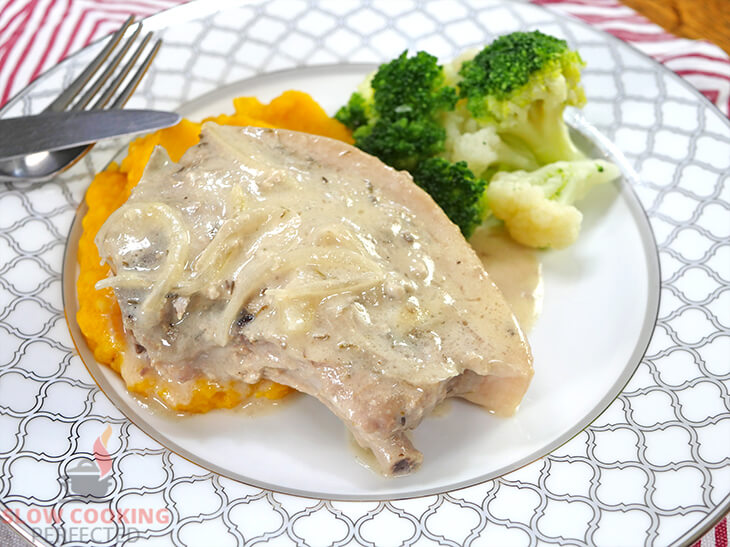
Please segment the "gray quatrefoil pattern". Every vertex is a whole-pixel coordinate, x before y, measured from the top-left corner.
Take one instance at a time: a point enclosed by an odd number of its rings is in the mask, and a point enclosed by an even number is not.
[[[285,495],[247,486],[202,469],[167,450],[130,423],[102,394],[76,354],[64,319],[61,287],[62,261],[67,234],[90,179],[124,145],[120,140],[101,143],[74,168],[50,183],[32,186],[6,184],[0,188],[0,498],[7,509],[74,507],[60,478],[73,458],[86,455],[105,423],[115,429],[108,448],[114,460],[113,491],[98,507],[118,511],[140,504],[169,509],[171,518],[141,527],[145,545],[377,545],[665,545],[694,538],[730,507],[730,124],[714,108],[675,76],[624,44],[589,27],[525,3],[493,0],[379,1],[368,3],[347,1],[255,0],[227,6],[223,12],[185,21],[185,6],[157,15],[148,22],[166,41],[163,49],[129,107],[171,109],[220,86],[278,69],[349,62],[381,62],[407,49],[424,49],[444,59],[515,29],[539,29],[568,39],[589,62],[584,76],[589,102],[584,116],[615,143],[641,176],[634,189],[648,214],[658,244],[661,267],[661,304],[655,332],[647,352],[628,386],[592,425],[544,458],[500,478],[457,491],[415,499],[386,502],[333,502]],[[38,112],[92,57],[99,43],[50,71],[5,107],[4,116]],[[42,539],[53,544],[83,544],[65,519],[43,528]],[[99,545],[115,545],[137,537],[135,527],[120,522],[109,538],[95,538]],[[133,470],[145,469],[143,485]]]

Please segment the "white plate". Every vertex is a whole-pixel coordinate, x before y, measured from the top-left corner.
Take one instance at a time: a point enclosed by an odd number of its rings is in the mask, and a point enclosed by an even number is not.
[[[342,500],[376,500],[421,496],[479,483],[534,461],[579,432],[616,397],[636,368],[648,344],[655,321],[659,299],[659,273],[656,249],[646,216],[626,180],[596,192],[581,205],[586,217],[581,240],[567,251],[542,254],[545,293],[544,310],[529,337],[538,371],[518,414],[512,419],[495,418],[476,406],[458,401],[450,402],[450,411],[440,418],[426,420],[413,434],[414,444],[425,453],[424,466],[417,472],[394,480],[382,477],[358,463],[342,424],[325,407],[310,397],[297,397],[277,411],[250,417],[228,410],[181,418],[154,411],[129,394],[119,376],[108,368],[97,364],[73,320],[70,324],[75,344],[98,384],[125,415],[163,445],[187,459],[230,478],[280,492]],[[206,95],[180,109],[193,120],[232,109],[232,98],[243,95],[255,96],[267,101],[290,88],[308,92],[331,113],[347,101],[352,90],[374,67],[370,65],[334,65],[286,70],[236,83]],[[66,314],[75,318],[77,297],[75,290],[77,245],[86,208],[82,205],[71,230],[63,274]],[[630,269],[621,268],[621,261],[635,265]],[[624,157],[612,158],[626,164]]]
[[[312,543],[397,543],[430,539],[458,545],[478,536],[494,544],[530,544],[538,541],[607,544],[690,540],[727,510],[730,473],[727,343],[729,296],[728,197],[721,178],[730,166],[728,122],[674,76],[617,41],[533,6],[509,3],[381,4],[362,10],[347,4],[312,5],[278,1],[248,4],[210,17],[199,16],[202,2],[150,18],[147,25],[164,30],[165,47],[135,99],[135,106],[174,108],[203,93],[235,83],[187,106],[193,115],[230,109],[228,98],[245,92],[268,98],[289,87],[308,90],[331,111],[341,103],[365,68],[330,66],[336,63],[386,60],[406,47],[426,49],[445,58],[516,28],[536,28],[569,38],[590,64],[584,78],[590,103],[576,124],[599,148],[622,163],[626,181],[596,193],[583,205],[587,222],[579,244],[566,252],[544,254],[546,301],[543,316],[530,336],[536,356],[536,379],[516,419],[494,419],[467,405],[456,404],[445,417],[429,419],[416,431],[415,444],[425,452],[425,467],[409,478],[387,481],[358,466],[347,446],[342,426],[314,402],[301,398],[270,415],[251,419],[227,411],[175,421],[148,412],[130,398],[113,373],[86,362],[109,399],[100,393],[73,350],[62,312],[60,275],[65,237],[92,171],[102,168],[122,143],[98,145],[83,165],[53,183],[33,188],[10,187],[0,194],[0,449],[3,458],[2,501],[23,515],[39,507],[162,508],[170,511],[168,522],[113,524],[112,543],[134,528],[179,544],[215,537],[217,543],[271,538]],[[97,501],[75,496],[66,481],[72,465],[90,454],[106,423],[113,427],[108,449],[113,459],[111,491]],[[36,111],[93,53],[87,50],[45,76],[10,105],[5,112]],[[53,543],[73,540],[69,514],[58,526],[42,526],[41,535]],[[640,360],[638,371],[621,395],[590,427],[558,449],[612,401]],[[646,209],[657,239],[662,271],[660,282],[651,233],[633,191]],[[392,502],[324,502],[317,499],[383,500],[446,492],[437,495]],[[641,357],[652,330],[660,283],[663,303],[646,357]],[[543,459],[509,474],[503,474],[548,453]],[[260,76],[297,65],[298,70]],[[310,496],[314,499],[274,493],[270,490]]]

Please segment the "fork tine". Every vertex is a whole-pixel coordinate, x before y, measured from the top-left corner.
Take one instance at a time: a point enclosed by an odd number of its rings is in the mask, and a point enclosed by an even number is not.
[[[98,92],[113,73],[133,44],[140,32],[140,27],[138,26],[133,33],[131,37],[122,44],[121,48],[101,74],[97,76],[92,84],[89,88],[82,96],[69,110],[80,110],[84,108]]]
[[[44,112],[59,112],[64,110],[87,83],[116,46],[126,31],[134,20],[134,16],[130,16],[125,22],[120,29],[115,32],[102,50],[70,85],[55,99],[44,110]]]
[[[160,48],[162,41],[158,39],[155,43],[152,49],[130,81],[121,93],[112,104],[110,108],[121,108],[128,100],[134,92],[141,79],[142,79]]]
[[[91,107],[91,110],[100,109],[108,102],[123,82],[131,70],[134,66],[152,37],[152,33],[150,31],[144,38],[140,45],[133,53],[131,57],[122,68],[120,72],[109,85],[104,92]]]

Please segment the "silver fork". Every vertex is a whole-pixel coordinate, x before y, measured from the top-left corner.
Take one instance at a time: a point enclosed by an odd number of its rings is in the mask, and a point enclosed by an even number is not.
[[[136,28],[132,35],[125,41],[103,71],[97,75],[107,59],[120,43],[124,35],[135,20],[132,15],[111,37],[103,49],[71,84],[42,111],[45,112],[56,112],[86,110],[102,110],[114,98],[108,108],[114,109],[123,107],[134,92],[161,46],[161,40],[157,40],[134,74],[119,94],[114,97],[137,62],[152,38],[152,33],[148,33],[108,85],[102,92],[104,85],[115,72],[139,35],[140,25]],[[39,153],[7,160],[0,162],[0,181],[21,181],[31,182],[47,180],[72,166],[92,148],[93,144],[54,151]],[[87,108],[94,98],[95,100],[91,106]]]

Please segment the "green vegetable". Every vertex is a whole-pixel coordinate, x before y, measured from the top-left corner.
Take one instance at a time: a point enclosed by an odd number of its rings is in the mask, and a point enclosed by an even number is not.
[[[494,125],[501,140],[516,152],[527,149],[526,162],[534,158],[541,165],[563,160],[575,160],[585,158],[571,140],[563,116],[566,105],[581,106],[586,102],[580,82],[580,70],[584,65],[578,53],[569,49],[566,41],[536,31],[532,32],[515,32],[501,37],[480,51],[473,59],[464,61],[459,71],[461,79],[458,83],[460,97],[466,99],[466,108],[481,126]]]
[[[416,183],[427,191],[467,238],[482,222],[503,222],[514,240],[529,246],[563,248],[576,240],[583,216],[573,204],[592,186],[618,177],[618,169],[608,162],[587,160],[572,142],[563,116],[566,105],[581,107],[586,99],[580,83],[581,57],[563,40],[537,32],[517,32],[500,37],[475,54],[468,52],[442,67],[433,56],[421,51],[409,58],[407,52],[381,67],[358,86],[346,105],[338,111],[336,118],[353,130],[355,145],[397,169],[409,169]]]
[[[368,102],[360,92],[354,92],[346,105],[340,108],[335,117],[342,123],[352,130],[354,130],[364,125],[368,122],[369,112],[369,107]]]
[[[486,182],[474,175],[465,162],[452,163],[442,158],[435,158],[423,160],[412,173],[415,182],[431,196],[454,223],[459,227],[466,238],[470,237],[476,227],[481,224],[487,212],[484,196]]]
[[[445,132],[438,119],[441,112],[453,109],[457,99],[455,89],[446,85],[443,70],[436,58],[422,51],[409,58],[406,51],[391,62],[381,65],[368,83],[353,94],[347,104],[338,111],[335,117],[354,131],[353,136],[356,146],[398,169],[413,169],[422,160],[443,152]]]

